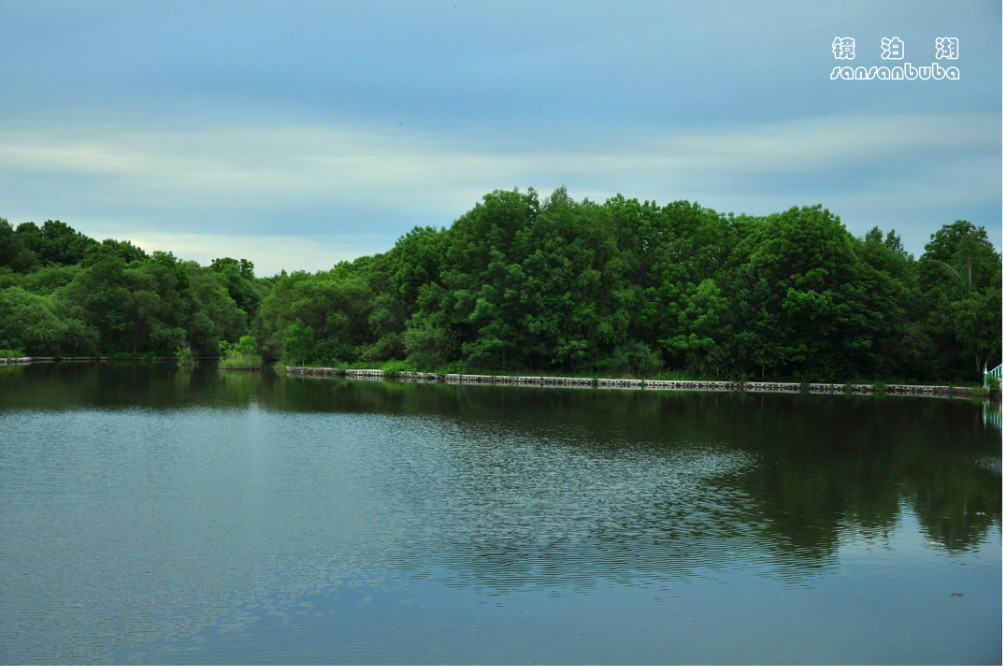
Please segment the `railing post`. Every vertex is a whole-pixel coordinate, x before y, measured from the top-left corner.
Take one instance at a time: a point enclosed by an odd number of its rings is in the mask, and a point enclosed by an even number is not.
[[[994,369],[990,370],[986,370],[986,366],[984,363],[984,378],[983,387],[987,389],[989,384],[988,377],[991,376],[995,377],[997,379],[1001,379],[1001,376],[1003,376],[1003,364],[998,365]]]

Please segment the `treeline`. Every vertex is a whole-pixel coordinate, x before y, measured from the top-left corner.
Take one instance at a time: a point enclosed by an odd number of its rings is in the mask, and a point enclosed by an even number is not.
[[[81,353],[98,350],[172,351],[187,346],[199,354],[214,354],[220,342],[254,334],[263,356],[300,364],[340,365],[394,361],[419,369],[653,376],[664,373],[717,378],[784,378],[841,381],[864,378],[910,381],[979,381],[984,365],[995,366],[1001,357],[1001,260],[983,228],[959,220],[934,233],[919,260],[906,253],[896,232],[874,229],[861,238],[852,237],[836,216],[820,206],[794,208],[764,217],[724,214],[682,200],[663,206],[618,196],[601,203],[573,200],[561,187],[541,201],[536,191],[494,191],[446,229],[415,228],[385,253],[340,263],[328,272],[283,274],[265,280],[254,277],[250,262],[224,258],[205,268],[160,252],[149,256],[128,243],[92,241],[60,223],[0,225],[0,346],[19,346],[33,353]],[[16,313],[35,311],[31,331]]]
[[[175,258],[172,253],[156,252],[150,255],[127,241],[106,240],[99,243],[59,221],[46,221],[41,227],[29,221],[14,228],[0,217],[0,350],[16,350],[27,355],[56,356],[83,356],[118,353],[171,355],[186,347],[198,354],[217,356],[221,342],[234,341],[247,332],[271,281],[255,279],[251,262],[229,258],[215,259],[209,268]]]

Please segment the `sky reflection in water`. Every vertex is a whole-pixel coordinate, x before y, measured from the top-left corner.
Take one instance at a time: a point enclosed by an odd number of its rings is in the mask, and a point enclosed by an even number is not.
[[[1000,505],[999,434],[986,427],[972,402],[834,397],[640,393],[376,384],[188,373],[168,369],[96,368],[61,371],[54,367],[0,376],[0,517],[4,549],[0,580],[0,661],[189,662],[972,662],[1000,658]]]

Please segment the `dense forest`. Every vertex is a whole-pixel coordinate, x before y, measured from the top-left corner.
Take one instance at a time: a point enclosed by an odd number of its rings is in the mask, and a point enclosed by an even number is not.
[[[1003,264],[984,228],[959,220],[935,232],[918,260],[905,251],[897,234],[876,228],[857,239],[823,206],[797,207],[764,217],[724,214],[681,200],[664,206],[616,196],[603,203],[573,200],[561,187],[542,200],[534,190],[493,191],[448,228],[414,228],[385,253],[340,263],[329,271],[256,278],[252,262],[226,257],[203,266],[161,251],[148,254],[127,241],[93,240],[59,221],[13,225],[0,217],[0,350],[27,355],[78,356],[123,352],[215,356],[226,342],[253,335],[262,357],[295,363],[341,366],[397,361],[396,366],[432,370],[807,380],[981,381],[983,367],[1000,364]]]

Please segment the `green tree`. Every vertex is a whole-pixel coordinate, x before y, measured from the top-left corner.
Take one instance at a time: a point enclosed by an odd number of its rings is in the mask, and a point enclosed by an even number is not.
[[[459,347],[455,334],[445,323],[443,313],[435,312],[427,314],[419,312],[408,320],[404,340],[407,359],[419,369],[430,371],[442,368],[458,357]]]
[[[285,328],[283,339],[283,347],[286,360],[294,365],[305,364],[313,358],[315,353],[315,343],[313,331],[301,321],[297,320]]]
[[[915,261],[904,249],[900,239],[893,230],[884,235],[876,226],[856,243],[854,249],[861,262],[861,300],[865,301],[873,322],[873,344],[867,364],[878,377],[901,377],[916,380],[930,376],[929,359],[932,355],[932,342],[922,323],[924,314]]]
[[[235,259],[228,257],[213,259],[209,268],[221,275],[230,296],[241,310],[245,312],[249,322],[256,316],[263,295],[254,277],[254,264],[246,259]]]
[[[661,342],[674,356],[684,360],[684,367],[692,373],[716,375],[724,361],[722,343],[731,334],[731,324],[727,323],[729,304],[714,280],[708,277],[694,288],[689,284],[685,293],[679,294],[677,307],[673,308],[677,319],[675,336]]]
[[[98,341],[97,332],[79,320],[60,317],[52,298],[30,293],[19,287],[0,288],[0,347],[19,349],[32,356],[61,355],[84,355],[93,353]]]
[[[0,339],[6,348],[21,349],[28,355],[51,355],[58,346],[61,326],[49,300],[42,296],[32,294],[16,286],[0,290]]]
[[[369,325],[373,296],[368,283],[359,269],[343,262],[330,271],[313,274],[298,272],[280,278],[263,301],[255,325],[264,355],[276,358],[286,356],[283,350],[285,330],[297,320],[311,330],[314,336],[314,356],[306,361],[355,362],[362,350],[374,342]]]
[[[45,265],[53,265],[76,264],[82,261],[88,248],[98,245],[96,241],[75,230],[65,223],[59,221],[47,220],[40,229],[40,245],[39,258]]]
[[[172,254],[157,251],[147,261],[131,263],[125,270],[123,275],[130,293],[128,316],[131,324],[132,338],[130,348],[133,353],[148,351],[164,353],[171,352],[185,343],[187,318],[192,309],[192,298],[187,270]]]
[[[936,344],[935,370],[938,375],[972,381],[980,379],[985,365],[999,363],[1001,352],[1001,259],[989,240],[985,229],[961,220],[945,226],[932,235],[919,262],[920,285],[926,297],[928,312],[926,325]]]
[[[130,316],[133,300],[126,274],[126,263],[110,246],[103,244],[87,251],[81,269],[69,284],[55,292],[54,296],[64,317],[78,319],[100,333],[99,348],[105,352],[125,351],[131,349],[134,338],[134,324]]]
[[[15,272],[26,273],[33,269],[38,263],[37,255],[26,244],[23,235],[16,232],[7,220],[0,218],[0,269],[7,268]]]
[[[872,314],[860,300],[859,261],[853,251],[852,239],[838,218],[820,206],[794,208],[769,216],[750,234],[740,252],[746,252],[747,259],[736,271],[735,321],[740,323],[733,351],[740,365],[759,364],[761,371],[807,379],[852,376],[861,371],[861,359],[871,347]]]
[[[201,267],[190,261],[186,266],[191,289],[192,309],[186,321],[185,327],[188,345],[199,355],[218,356],[220,341],[237,339],[248,330],[248,319],[246,313],[239,308],[228,292],[224,276],[213,270]]]
[[[129,241],[120,241],[112,239],[107,239],[101,242],[101,248],[104,252],[113,254],[121,259],[127,264],[137,261],[145,260],[149,258],[146,252],[134,245]],[[95,248],[89,246],[85,252],[83,264],[88,266],[91,262],[88,257]]]
[[[15,231],[22,247],[39,261],[40,256],[42,252],[42,238],[41,229],[32,221],[20,223]]]

